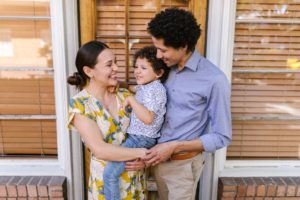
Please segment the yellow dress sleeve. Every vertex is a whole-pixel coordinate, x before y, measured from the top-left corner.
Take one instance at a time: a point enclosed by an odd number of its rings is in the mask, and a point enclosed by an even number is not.
[[[118,98],[121,98],[123,100],[127,98],[127,97],[132,95],[132,93],[128,90],[124,88],[118,88],[118,93],[117,91]]]
[[[71,98],[70,102],[69,103],[68,121],[68,128],[71,129],[75,129],[73,122],[74,117],[76,113],[84,115],[85,111],[85,109],[84,100],[79,98]]]

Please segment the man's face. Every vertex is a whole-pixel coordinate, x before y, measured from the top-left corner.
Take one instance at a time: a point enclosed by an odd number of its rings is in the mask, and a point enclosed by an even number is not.
[[[164,40],[162,39],[158,39],[152,36],[152,40],[154,45],[157,49],[157,53],[156,56],[158,59],[162,59],[165,64],[169,67],[179,64],[184,61],[184,57],[186,54],[186,47],[184,48],[181,47],[181,48],[176,49],[172,47],[168,47],[164,45]]]

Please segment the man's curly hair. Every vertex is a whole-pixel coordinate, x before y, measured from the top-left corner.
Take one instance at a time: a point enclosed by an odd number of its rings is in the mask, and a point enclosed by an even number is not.
[[[148,24],[148,32],[153,36],[158,39],[164,39],[164,45],[178,49],[178,48],[187,46],[188,51],[194,51],[196,44],[201,33],[200,25],[198,25],[196,20],[192,13],[182,9],[176,8],[169,8],[162,11],[155,16]]]
[[[163,70],[164,72],[162,76],[160,78],[161,82],[163,83],[167,80],[168,76],[170,70],[162,60],[157,58],[156,56],[157,50],[154,46],[146,46],[136,52],[134,56],[133,62],[133,66],[135,67],[137,59],[139,58],[142,59],[146,59],[151,65],[155,73],[158,74]]]

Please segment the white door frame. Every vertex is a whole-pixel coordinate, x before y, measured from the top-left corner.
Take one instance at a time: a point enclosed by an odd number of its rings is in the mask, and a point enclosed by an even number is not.
[[[231,82],[232,57],[233,55],[234,33],[236,4],[236,0],[209,0],[208,11],[208,19],[206,51],[206,58],[221,68],[226,75],[229,81]],[[200,194],[199,196],[201,200],[216,200],[217,198],[218,179],[220,172],[224,169],[226,158],[226,147],[217,151],[213,154],[206,154],[206,165],[204,169],[203,174],[200,185]]]

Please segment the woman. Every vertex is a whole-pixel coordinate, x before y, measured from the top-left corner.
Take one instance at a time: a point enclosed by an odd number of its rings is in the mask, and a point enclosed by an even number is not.
[[[68,83],[72,85],[76,85],[81,91],[70,100],[69,117],[69,127],[74,128],[78,131],[82,139],[91,152],[90,173],[88,189],[88,199],[104,199],[103,192],[103,172],[106,165],[106,161],[126,161],[144,157],[146,153],[146,149],[140,148],[125,148],[118,146],[125,140],[126,134],[126,130],[129,123],[129,114],[120,108],[122,103],[126,97],[130,95],[128,91],[124,89],[115,89],[117,86],[117,70],[116,59],[113,53],[106,44],[96,41],[91,41],[82,46],[77,53],[76,62],[77,72],[68,78]],[[121,199],[146,199],[144,192],[145,184],[144,174],[136,171],[125,171],[120,178],[120,189]],[[138,169],[142,167],[141,164],[134,163],[126,169]]]

